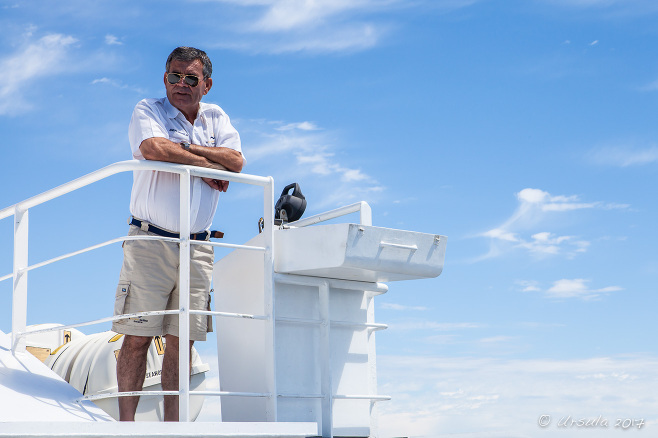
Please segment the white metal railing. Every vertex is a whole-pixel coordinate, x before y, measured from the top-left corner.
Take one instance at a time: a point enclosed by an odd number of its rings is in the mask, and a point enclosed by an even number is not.
[[[359,212],[360,216],[360,225],[372,225],[372,212],[370,206],[364,201],[363,201],[346,206],[342,207],[326,212],[312,216],[293,222],[286,224],[286,226],[295,227],[303,227],[334,219],[352,213]]]
[[[0,277],[0,282],[13,277],[12,310],[12,353],[25,351],[25,336],[36,333],[95,324],[143,315],[178,313],[180,317],[179,345],[189,345],[189,315],[199,312],[189,310],[189,288],[190,244],[199,244],[260,251],[264,251],[266,314],[258,319],[269,320],[268,345],[274,345],[273,280],[273,227],[274,195],[272,178],[162,162],[130,160],[113,164],[9,207],[0,210],[0,220],[14,215],[14,260],[13,273]],[[118,242],[138,239],[180,242],[180,262],[179,275],[180,301],[178,310],[168,311],[142,312],[117,316],[48,329],[27,330],[27,275],[29,271]],[[150,171],[154,170],[180,174],[180,239],[149,236],[121,237],[32,265],[28,264],[29,209],[116,174],[131,171]],[[265,223],[265,243],[263,247],[255,247],[204,241],[190,241],[190,184],[191,176],[206,177],[259,186],[264,189],[263,216]],[[181,421],[190,421],[189,404],[189,367],[190,353],[188,348],[179,348],[179,391],[140,392],[139,395],[179,395],[179,417]],[[270,395],[276,393],[274,374],[274,350],[270,355],[272,388],[268,398],[270,411],[276,413],[276,398]],[[245,315],[233,315],[222,312],[209,312],[223,316],[248,317]],[[137,395],[132,393],[115,394],[113,396]]]
[[[267,420],[277,421],[277,398],[316,398],[322,400],[323,436],[332,436],[332,399],[369,399],[371,404],[391,397],[376,395],[376,381],[370,386],[371,394],[332,394],[331,379],[322,379],[322,394],[280,394],[276,390],[275,323],[320,325],[324,347],[322,351],[322,375],[330,377],[328,350],[330,326],[348,326],[368,330],[369,334],[388,328],[385,324],[376,324],[370,309],[367,323],[357,323],[329,319],[328,310],[329,286],[369,292],[368,307],[371,308],[372,296],[387,292],[388,288],[385,284],[345,280],[316,278],[274,273],[273,264],[274,199],[272,178],[161,162],[132,160],[116,163],[9,207],[0,210],[0,220],[14,215],[14,264],[12,273],[0,277],[0,281],[13,278],[12,335],[12,349],[14,353],[25,350],[25,336],[33,334],[91,325],[140,316],[170,314],[180,314],[180,332],[179,345],[189,345],[189,315],[196,314],[267,321],[266,345],[267,370],[268,392],[208,391],[189,391],[189,348],[179,348],[179,391],[138,391],[85,395],[84,400],[96,400],[113,397],[179,395],[179,421],[190,421],[189,395],[215,396],[260,397],[266,399]],[[129,240],[160,240],[180,243],[180,309],[132,313],[44,329],[27,329],[27,275],[29,271],[113,244]],[[156,170],[180,174],[180,239],[156,236],[126,236],[117,238],[31,265],[28,264],[28,229],[29,209],[118,173],[142,170]],[[189,268],[191,243],[252,251],[264,252],[264,315],[189,309]],[[265,240],[264,247],[190,240],[190,176],[207,177],[260,186],[264,188],[263,211]],[[276,318],[274,308],[274,283],[311,285],[318,288],[322,311],[319,319],[287,318]],[[360,202],[286,224],[282,227],[304,227],[358,212],[360,225],[372,225],[371,207],[365,202]]]

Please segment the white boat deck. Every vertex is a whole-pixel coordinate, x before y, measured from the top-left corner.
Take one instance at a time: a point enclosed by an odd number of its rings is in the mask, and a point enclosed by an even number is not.
[[[133,423],[119,423],[90,401],[79,401],[83,395],[66,382],[30,353],[12,354],[10,346],[11,337],[0,330],[0,410],[2,417],[0,424],[0,437],[159,437],[166,436],[189,437],[237,437],[244,438],[253,437],[292,438],[318,436],[318,427],[316,423],[293,423],[289,422],[267,423],[161,423],[155,422]]]
[[[102,410],[89,401],[78,402],[82,395],[30,353],[24,352],[13,355],[11,351],[11,337],[0,330],[0,410],[3,422],[63,421],[70,422],[106,422],[114,420]],[[5,432],[6,422],[0,429],[0,433]],[[31,408],[25,410],[26,405]]]
[[[228,437],[235,438],[298,438],[318,436],[317,429],[317,424],[313,423],[205,423],[159,423],[155,422],[129,423],[114,422],[110,423],[100,423],[63,422],[53,423],[23,422],[0,423],[0,437],[72,437],[76,438],[125,437],[139,438],[160,437],[183,437],[206,438]]]

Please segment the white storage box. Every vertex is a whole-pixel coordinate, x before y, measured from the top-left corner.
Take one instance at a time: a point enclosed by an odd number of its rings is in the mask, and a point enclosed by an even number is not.
[[[440,275],[443,268],[447,240],[445,236],[384,228],[354,224],[335,224],[278,230],[274,233],[275,263],[275,272],[321,277],[372,282],[384,282],[424,278],[432,278]]]

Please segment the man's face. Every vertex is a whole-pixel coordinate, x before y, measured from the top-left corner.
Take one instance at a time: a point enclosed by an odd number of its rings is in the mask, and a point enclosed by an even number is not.
[[[164,80],[167,96],[171,104],[185,114],[186,117],[194,119],[198,111],[199,103],[204,95],[208,93],[212,85],[212,78],[203,78],[203,65],[201,61],[197,59],[189,62],[174,60],[170,63],[169,71],[165,73]],[[177,73],[196,76],[199,80],[198,86],[194,87],[187,85],[183,79],[175,84],[170,84],[167,79],[167,73]]]

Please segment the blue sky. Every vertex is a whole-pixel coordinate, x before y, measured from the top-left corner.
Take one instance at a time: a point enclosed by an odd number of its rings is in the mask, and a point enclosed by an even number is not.
[[[133,106],[142,98],[163,96],[164,61],[173,47],[192,44],[207,51],[214,63],[214,86],[205,100],[222,105],[241,134],[248,173],[274,176],[277,190],[296,180],[309,201],[306,216],[364,199],[372,205],[374,225],[447,235],[449,239],[444,273],[436,279],[391,283],[389,292],[377,300],[377,319],[391,327],[377,335],[380,393],[393,395],[393,401],[379,404],[381,436],[595,436],[621,434],[615,419],[644,418],[647,429],[658,427],[658,352],[655,344],[658,267],[656,225],[658,66],[658,4],[651,0],[244,0],[69,2],[1,1],[0,6],[0,128],[4,139],[0,199],[0,209],[109,164],[131,158],[126,131]],[[30,263],[126,234],[131,177],[123,174],[30,212]],[[74,322],[83,311],[92,319],[109,313],[122,257],[119,245],[30,274],[29,322]],[[234,184],[221,201],[215,224],[232,242],[243,242],[257,232],[261,192]],[[556,427],[557,419],[570,415],[575,418],[607,418],[611,427],[597,431]],[[0,221],[0,276],[11,272],[11,220]],[[3,305],[0,330],[10,331],[10,280],[0,283]],[[551,415],[554,423],[542,430],[537,423],[540,415]]]

